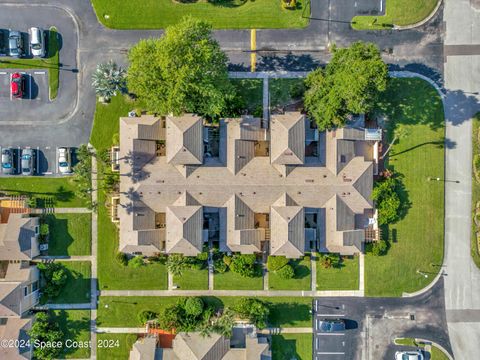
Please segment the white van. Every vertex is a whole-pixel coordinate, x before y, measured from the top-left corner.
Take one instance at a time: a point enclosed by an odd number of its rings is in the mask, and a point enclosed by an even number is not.
[[[37,27],[33,27],[29,29],[30,41],[30,47],[32,55],[36,57],[44,57],[45,55],[45,38],[44,31],[41,29]]]

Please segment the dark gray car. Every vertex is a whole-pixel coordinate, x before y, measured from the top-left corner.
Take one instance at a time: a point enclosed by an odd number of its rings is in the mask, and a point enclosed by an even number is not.
[[[24,51],[23,48],[23,40],[20,32],[18,31],[14,31],[10,30],[9,33],[8,42],[9,52],[8,54],[9,56],[18,58],[22,56]]]
[[[2,173],[10,175],[14,173],[13,151],[8,148],[4,148],[6,149],[2,149],[1,156],[1,163]]]
[[[22,175],[34,175],[35,173],[35,151],[29,148],[27,148],[22,150],[21,161],[21,171]]]
[[[319,321],[319,325],[318,327],[321,332],[337,332],[346,330],[345,321],[341,319],[325,319]]]

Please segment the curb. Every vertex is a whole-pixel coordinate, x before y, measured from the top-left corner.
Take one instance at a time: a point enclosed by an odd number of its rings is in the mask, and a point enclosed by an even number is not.
[[[407,30],[415,28],[423,25],[431,20],[437,13],[443,3],[443,0],[439,0],[436,6],[428,16],[424,19],[418,22],[411,25],[401,26],[394,26],[395,31],[396,30]]]

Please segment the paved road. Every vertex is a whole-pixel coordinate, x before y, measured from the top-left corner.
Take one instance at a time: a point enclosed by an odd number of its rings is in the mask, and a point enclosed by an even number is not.
[[[446,40],[445,86],[447,90],[445,101],[445,114],[447,123],[446,137],[457,145],[446,150],[446,179],[460,180],[460,184],[446,182],[446,221],[445,225],[446,239],[445,270],[447,274],[445,284],[445,299],[447,312],[448,328],[455,357],[459,359],[478,359],[480,335],[480,271],[471,260],[470,251],[471,221],[471,116],[480,109],[480,53],[478,45],[480,44],[480,11],[472,9],[473,2],[466,0],[447,0],[444,19],[446,24]]]
[[[443,295],[443,278],[438,283],[424,294],[411,298],[315,298],[314,307],[315,320],[327,318],[342,318],[346,321],[347,329],[342,335],[333,337],[319,335],[318,331],[314,330],[314,359],[346,359],[350,360],[359,359],[371,360],[384,359],[394,359],[394,352],[400,348],[392,343],[395,337],[409,337],[429,339],[438,343],[451,352],[448,334],[446,327],[445,307]],[[339,354],[327,354],[335,352]]]

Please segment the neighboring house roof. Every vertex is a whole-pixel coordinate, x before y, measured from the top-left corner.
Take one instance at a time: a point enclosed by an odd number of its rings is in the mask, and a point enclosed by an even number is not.
[[[179,117],[167,117],[166,122],[167,131],[166,140],[167,162],[173,165],[198,165],[203,163],[203,151],[204,147],[203,142],[203,122],[201,117],[189,114]]]
[[[303,255],[305,247],[305,222],[304,209],[299,206],[272,206],[270,215],[271,229],[270,254],[276,256],[285,256],[288,258],[297,258]]]
[[[32,320],[28,318],[23,319],[15,318],[10,318],[8,319],[0,319],[0,339],[5,340],[20,340],[19,344],[26,343],[29,338],[27,333],[31,328],[32,324]],[[0,359],[19,360],[31,359],[31,352],[29,346],[7,347],[2,346],[0,349]]]
[[[271,163],[281,165],[299,165],[304,163],[305,159],[305,115],[300,114],[297,112],[288,112],[282,115],[272,115],[270,123],[270,149]]]
[[[33,281],[38,280],[39,276],[39,271],[35,266],[31,266],[26,262],[18,262],[14,263],[9,263],[6,271],[2,273],[2,277],[0,280],[0,318],[5,317],[20,317],[27,309],[22,309],[22,301],[24,297],[23,290],[24,284]]]
[[[26,217],[21,214],[10,214],[7,224],[0,224],[0,260],[31,260],[34,255],[35,257],[39,249],[31,249],[34,245],[32,238],[36,237],[35,229],[39,224],[39,218],[35,217]]]
[[[151,337],[147,336],[139,339],[134,343],[129,355],[129,360],[161,360],[161,353],[160,349],[157,349],[157,342],[155,337]]]

